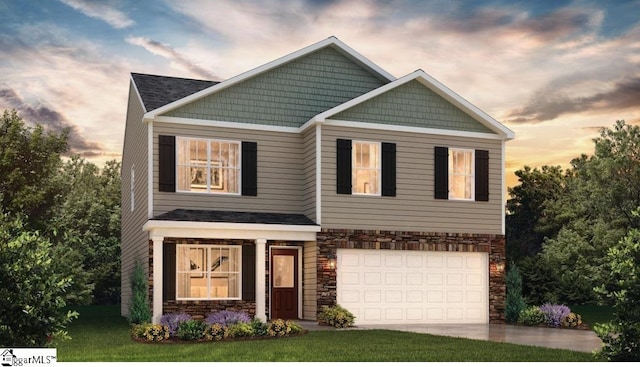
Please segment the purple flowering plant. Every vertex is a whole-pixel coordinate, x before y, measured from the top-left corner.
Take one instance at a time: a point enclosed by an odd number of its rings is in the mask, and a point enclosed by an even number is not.
[[[568,316],[571,311],[566,305],[560,304],[553,304],[547,303],[539,307],[544,315],[545,319],[545,323],[553,327],[560,327],[564,318]]]
[[[251,319],[247,313],[243,311],[238,311],[222,310],[224,311],[219,311],[208,314],[205,320],[206,323],[210,325],[217,324],[224,326],[228,326],[242,322],[245,323],[250,323]]]
[[[182,312],[178,313],[171,313],[162,315],[160,320],[160,324],[168,327],[170,336],[175,336],[177,332],[178,328],[180,324],[187,321],[191,319],[191,317],[189,314]]]

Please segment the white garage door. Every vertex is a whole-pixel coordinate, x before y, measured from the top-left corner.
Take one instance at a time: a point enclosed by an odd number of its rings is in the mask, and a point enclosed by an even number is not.
[[[338,249],[337,258],[337,302],[352,312],[356,317],[356,324],[408,324],[431,323],[488,323],[488,253],[482,253],[379,250]]]

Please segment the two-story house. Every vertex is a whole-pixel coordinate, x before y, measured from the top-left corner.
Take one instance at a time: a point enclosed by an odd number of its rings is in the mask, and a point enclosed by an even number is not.
[[[199,316],[220,309],[244,310],[262,320],[275,318],[315,320],[323,305],[340,304],[356,314],[358,324],[395,323],[475,323],[502,322],[505,298],[504,275],[504,180],[505,142],[515,137],[514,133],[420,69],[398,79],[337,39],[332,37],[222,82],[139,74],[131,74],[122,169],[122,313],[126,316],[131,297],[130,278],[136,259],[142,261],[148,271],[153,319],[157,322],[161,314],[180,311]]]

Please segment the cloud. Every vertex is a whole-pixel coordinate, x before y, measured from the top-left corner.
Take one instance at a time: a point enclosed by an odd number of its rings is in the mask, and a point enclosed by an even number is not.
[[[518,123],[534,123],[552,120],[564,114],[573,113],[579,113],[585,111],[607,111],[622,110],[630,108],[637,108],[640,100],[640,76],[634,76],[619,81],[612,85],[610,89],[606,91],[585,96],[573,97],[567,96],[565,91],[571,89],[571,85],[565,85],[564,88],[557,90],[551,90],[547,88],[536,93],[526,106],[512,111],[509,115],[509,122]]]
[[[26,104],[16,91],[8,87],[0,87],[0,106],[4,105],[3,110],[7,107],[15,109],[24,121],[32,125],[39,124],[43,126],[46,131],[52,132],[58,134],[66,130],[68,134],[69,153],[74,154],[79,154],[86,157],[93,157],[100,154],[104,147],[100,144],[89,140],[82,136],[77,126],[70,123],[61,113],[43,105],[33,106]]]
[[[129,36],[125,41],[130,44],[140,46],[154,54],[165,58],[169,60],[177,66],[184,69],[190,73],[198,77],[210,80],[220,80],[217,76],[202,68],[190,61],[173,48],[160,42],[143,37],[137,37]]]
[[[136,23],[124,13],[119,10],[115,9],[102,1],[96,2],[85,0],[59,0],[63,3],[81,12],[86,16],[102,20],[115,28],[120,29],[130,27]]]

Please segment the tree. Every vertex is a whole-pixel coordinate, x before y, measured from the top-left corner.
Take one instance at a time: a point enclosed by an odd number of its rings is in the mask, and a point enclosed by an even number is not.
[[[67,130],[60,134],[45,133],[43,127],[38,125],[34,128],[27,127],[15,110],[10,111],[5,110],[0,121],[0,171],[2,175],[0,182],[0,192],[1,196],[0,207],[5,213],[16,215],[20,214],[29,220],[23,224],[29,229],[38,230],[45,230],[47,221],[51,216],[51,211],[60,201],[64,192],[62,184],[57,174],[61,162],[60,155],[68,150],[67,139]]]
[[[512,263],[507,271],[505,280],[506,286],[505,320],[509,323],[516,323],[520,314],[520,312],[526,308],[526,304],[522,295],[522,282],[518,266]]]
[[[520,184],[507,190],[512,198],[507,201],[506,230],[506,247],[508,261],[517,262],[526,257],[534,255],[540,252],[545,237],[553,237],[559,229],[551,225],[545,220],[547,215],[547,206],[561,197],[564,190],[564,179],[563,170],[558,166],[544,166],[540,169],[526,166],[524,168],[515,172],[518,177]]]
[[[0,346],[45,346],[57,339],[64,339],[66,335],[66,325],[77,316],[76,312],[66,310],[67,291],[72,284],[73,280],[58,273],[51,252],[51,244],[37,232],[26,230],[20,218],[10,220],[8,215],[0,213],[0,284],[0,299],[4,300],[0,304]]]
[[[88,283],[93,285],[92,302],[100,304],[117,304],[120,299],[120,185],[120,162],[108,161],[101,171],[96,165],[77,156],[73,156],[62,167],[60,175],[65,186],[66,194],[62,203],[56,208],[52,224],[57,238],[75,250],[82,253],[82,263]]]
[[[595,325],[594,329],[603,342],[604,346],[599,354],[611,361],[640,361],[640,309],[637,304],[640,299],[640,230],[633,228],[618,244],[607,251],[604,282],[596,290],[602,300],[614,306],[614,319],[608,323]]]
[[[146,322],[150,322],[152,317],[148,301],[148,289],[147,278],[145,274],[144,269],[140,261],[136,261],[134,269],[131,278],[132,300],[129,306],[129,322],[132,324],[141,324]]]

